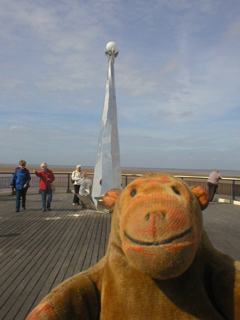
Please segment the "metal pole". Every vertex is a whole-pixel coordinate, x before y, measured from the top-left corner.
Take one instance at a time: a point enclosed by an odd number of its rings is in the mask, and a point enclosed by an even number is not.
[[[10,189],[13,189],[11,191],[11,195],[16,195],[16,191],[14,187]],[[13,176],[15,173],[14,171]]]
[[[68,174],[67,185],[67,193],[71,193],[70,184],[70,174]]]
[[[235,200],[235,180],[233,180],[232,189],[232,200]]]

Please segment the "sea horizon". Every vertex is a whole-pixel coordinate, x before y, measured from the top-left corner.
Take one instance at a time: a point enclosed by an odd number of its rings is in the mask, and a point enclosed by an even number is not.
[[[139,172],[143,171],[154,172],[167,172],[179,174],[200,175],[207,175],[207,176],[216,168],[208,169],[194,169],[172,168],[159,168],[137,167],[121,167],[122,172],[123,171],[133,171],[135,172],[139,170]],[[234,170],[218,169],[220,174],[224,177],[235,177],[240,178],[240,170]],[[61,165],[49,164],[49,168],[56,168],[54,169],[61,168],[65,168],[69,170],[74,170],[76,166],[75,164],[73,165]],[[0,164],[0,167],[11,168],[15,166],[17,164]],[[94,166],[88,166],[82,165],[82,168],[86,170],[94,170]],[[39,168],[39,164],[27,164],[27,167],[34,168],[32,167]]]

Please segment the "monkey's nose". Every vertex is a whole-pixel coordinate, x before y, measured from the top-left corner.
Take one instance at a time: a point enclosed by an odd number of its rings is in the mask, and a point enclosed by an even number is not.
[[[166,212],[162,211],[158,212],[150,213],[148,213],[145,218],[146,218],[147,221],[154,219],[155,220],[161,218],[165,218],[167,214]]]

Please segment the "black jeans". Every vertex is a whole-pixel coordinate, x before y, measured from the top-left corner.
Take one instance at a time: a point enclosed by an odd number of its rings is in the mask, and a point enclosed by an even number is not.
[[[207,182],[208,189],[209,195],[209,201],[212,201],[216,192],[216,191],[218,187],[218,185],[213,184],[209,182]]]
[[[16,191],[16,210],[19,210],[20,208],[20,197],[22,197],[22,208],[25,208],[26,202],[26,198],[27,188],[24,188],[20,190],[18,188]]]
[[[79,204],[79,198],[77,196],[78,192],[79,194],[80,185],[74,185],[74,192],[73,203],[75,204]]]

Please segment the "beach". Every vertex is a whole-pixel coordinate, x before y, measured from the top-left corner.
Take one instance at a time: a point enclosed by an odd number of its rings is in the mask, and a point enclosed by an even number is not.
[[[163,170],[164,172],[164,169],[160,169],[142,168],[121,168],[122,175],[123,174],[143,174],[149,172],[161,171]],[[77,168],[74,166],[70,166],[62,165],[64,166],[56,165],[48,165],[48,168],[54,172],[55,173],[71,173]],[[0,164],[0,172],[4,173],[7,172],[12,172],[16,169],[17,165],[12,165]],[[31,172],[29,173],[33,173],[33,170],[41,171],[41,169],[39,165],[34,165],[30,164],[30,165],[27,164],[26,168]],[[94,167],[82,166],[82,172],[85,171],[92,174],[94,173]],[[179,173],[175,170],[171,171],[173,172],[167,171],[168,172],[172,174],[177,174]]]

